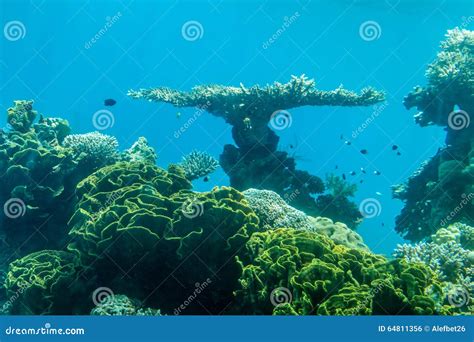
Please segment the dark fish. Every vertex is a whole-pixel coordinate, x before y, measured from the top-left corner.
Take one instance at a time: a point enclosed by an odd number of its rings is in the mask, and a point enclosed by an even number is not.
[[[207,176],[206,175],[203,179],[204,182],[208,182],[209,181],[209,177]]]
[[[356,172],[355,171],[351,171],[350,174],[351,176],[355,176],[356,174]]]
[[[398,151],[397,154],[399,156],[402,154]]]
[[[385,226],[386,225],[382,222],[381,224],[383,228]]]
[[[365,169],[361,167],[360,169],[362,173],[366,174],[366,173]]]
[[[114,106],[116,104],[116,100],[112,99],[108,99],[104,100],[104,105],[107,106]]]
[[[342,174],[342,177],[345,181],[346,179],[346,175],[344,174]]]
[[[374,171],[374,175],[378,175],[377,176],[382,174],[378,171]]]
[[[335,169],[338,169],[338,165],[337,166],[336,164]]]
[[[360,180],[361,185],[363,182],[363,180]]]
[[[342,139],[344,138],[342,134],[340,136],[340,140],[344,140]]]
[[[295,146],[291,144],[289,145],[290,149],[293,149],[294,147]]]
[[[345,141],[346,146],[347,145],[351,145],[351,142],[349,141]]]
[[[393,145],[392,148],[392,150],[397,150],[398,148],[398,146],[397,145]]]
[[[366,155],[364,154],[368,154],[368,150],[364,149],[360,150],[360,153]]]

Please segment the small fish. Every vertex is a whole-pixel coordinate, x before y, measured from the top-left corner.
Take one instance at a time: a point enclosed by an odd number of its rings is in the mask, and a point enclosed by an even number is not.
[[[381,171],[374,171],[374,175],[378,175],[377,176],[382,174],[379,172]]]
[[[361,185],[363,182],[363,180],[360,180]]]
[[[361,152],[360,153],[364,155],[368,154],[368,150],[367,149],[363,149],[359,151]]]
[[[364,168],[362,167],[361,166],[360,171],[364,174],[366,174],[366,172]]]
[[[376,195],[381,196],[382,194],[382,193],[377,191],[376,193],[375,191]]]
[[[343,172],[342,177],[345,181],[346,180],[346,176]]]
[[[116,104],[116,100],[109,98],[111,99],[108,99],[104,100],[104,105],[107,106],[114,106]]]
[[[338,169],[338,165],[335,165],[335,169]]]
[[[398,146],[397,145],[393,145],[392,147],[392,151],[393,149],[394,151],[398,149]]]
[[[401,154],[398,150],[397,155],[397,156],[401,156]]]
[[[177,118],[179,119],[181,116],[182,115],[181,112],[177,112],[176,115]]]
[[[203,179],[204,182],[208,182],[210,178],[207,176],[206,175]]]
[[[383,227],[386,225],[382,222],[381,225]]]
[[[295,147],[293,146],[295,145],[291,144],[289,145],[290,149],[293,149]]]
[[[340,140],[343,140],[344,138],[342,134],[340,136]]]
[[[347,145],[351,145],[351,142],[349,141],[345,141],[346,146]]]
[[[356,172],[355,171],[351,171],[350,174],[351,176],[355,176],[356,174]]]

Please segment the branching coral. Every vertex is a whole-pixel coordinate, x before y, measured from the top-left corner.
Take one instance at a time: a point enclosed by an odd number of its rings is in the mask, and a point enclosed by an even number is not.
[[[331,240],[319,234],[291,229],[279,229],[253,234],[246,246],[246,252],[240,260],[242,271],[240,282],[241,288],[236,291],[237,301],[243,313],[278,314],[292,313],[297,314],[433,314],[440,312],[442,305],[437,299],[441,297],[441,289],[435,275],[428,268],[398,260],[391,262],[380,256],[334,244]],[[285,296],[277,291],[284,292]]]
[[[197,151],[193,151],[182,158],[180,165],[186,173],[186,177],[190,180],[194,180],[208,175],[216,170],[219,166],[219,162],[214,158],[210,155],[204,152]]]
[[[108,316],[161,316],[160,309],[143,308],[138,300],[132,299],[124,295],[117,295],[113,294],[104,298],[91,312],[91,315]]]
[[[305,171],[297,170],[295,160],[285,152],[277,151],[279,138],[270,127],[278,130],[290,126],[292,118],[287,109],[308,105],[315,106],[331,105],[336,106],[367,106],[384,100],[384,94],[371,88],[365,88],[358,94],[340,87],[331,91],[323,91],[316,88],[314,80],[303,75],[299,77],[293,76],[288,83],[282,84],[277,82],[263,87],[256,85],[249,88],[242,85],[236,87],[216,85],[198,86],[187,92],[170,89],[165,87],[152,89],[130,90],[128,95],[134,98],[160,102],[166,102],[178,107],[198,107],[224,119],[233,126],[232,133],[236,146],[226,145],[220,157],[220,164],[230,178],[231,185],[239,190],[245,190],[249,188],[269,189],[285,197],[298,191],[299,195],[292,204],[310,214],[323,214],[312,196],[324,192],[324,186],[321,179]],[[343,201],[337,206],[339,211],[347,203]],[[327,206],[331,202],[325,199],[323,204]],[[347,224],[353,224],[357,220],[353,220]]]
[[[260,223],[264,229],[269,229],[284,228],[288,227],[300,230],[311,231],[323,234],[331,238],[335,243],[345,245],[352,248],[356,248],[368,250],[360,235],[348,228],[345,224],[338,222],[334,223],[332,220],[322,217],[312,217],[305,214],[305,213],[290,206],[287,202],[291,203],[291,199],[283,200],[277,193],[267,190],[249,189],[243,192],[251,207],[260,219]]]
[[[152,164],[156,163],[157,156],[153,148],[149,145],[147,140],[143,137],[139,137],[139,139],[128,149],[124,151],[121,155],[121,160],[125,161],[134,162],[148,162]]]

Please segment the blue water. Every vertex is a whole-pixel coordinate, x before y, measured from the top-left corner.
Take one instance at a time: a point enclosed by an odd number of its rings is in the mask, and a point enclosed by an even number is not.
[[[25,37],[14,41],[0,38],[0,111],[4,113],[14,99],[35,99],[35,109],[47,116],[66,117],[76,133],[94,131],[92,115],[104,108],[103,99],[112,98],[118,102],[111,110],[115,119],[114,125],[103,133],[117,136],[122,148],[127,148],[140,136],[145,136],[158,153],[160,166],[179,161],[182,155],[196,149],[206,151],[218,158],[224,144],[232,143],[230,128],[222,119],[204,113],[179,139],[173,135],[194,112],[193,108],[177,109],[169,105],[133,100],[126,96],[127,90],[144,87],[165,86],[185,90],[200,84],[250,85],[289,81],[291,75],[303,74],[316,79],[319,89],[330,90],[342,84],[349,89],[358,90],[369,85],[387,91],[387,103],[376,119],[354,139],[350,136],[374,112],[374,108],[307,107],[290,110],[293,118],[291,127],[279,132],[282,150],[291,145],[298,158],[298,167],[322,177],[331,172],[348,174],[363,167],[368,171],[355,199],[356,204],[368,197],[378,198],[382,206],[381,216],[365,220],[357,230],[375,252],[389,254],[402,239],[394,232],[394,219],[403,204],[391,198],[390,186],[404,181],[444,143],[444,132],[439,128],[421,128],[414,123],[413,111],[407,111],[402,104],[403,97],[416,85],[425,83],[424,73],[428,63],[433,60],[446,30],[458,26],[473,29],[474,2],[468,0],[312,1],[126,1],[74,1],[2,0],[0,7],[0,23],[18,20],[25,26]],[[380,27],[379,38],[369,41],[362,39],[359,30],[361,23],[374,20]],[[202,38],[192,41],[183,38],[182,26],[189,21],[197,21],[202,27]],[[228,177],[219,169],[208,182],[195,182],[196,190],[207,190],[216,185],[228,185]],[[91,40],[115,15],[117,19],[96,42],[91,44]],[[270,44],[270,39],[292,15],[296,19]],[[352,139],[352,145],[346,146],[340,135]],[[399,145],[400,157],[391,150],[393,144]],[[362,178],[348,176],[351,181],[358,182]],[[368,149],[368,155],[359,154],[360,149]],[[381,171],[381,176],[372,175],[375,170]]]

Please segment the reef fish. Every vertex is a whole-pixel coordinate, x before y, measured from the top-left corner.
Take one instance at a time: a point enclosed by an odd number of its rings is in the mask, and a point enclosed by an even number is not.
[[[107,106],[114,106],[116,104],[116,100],[109,98],[111,99],[108,99],[104,100],[104,105]]]

